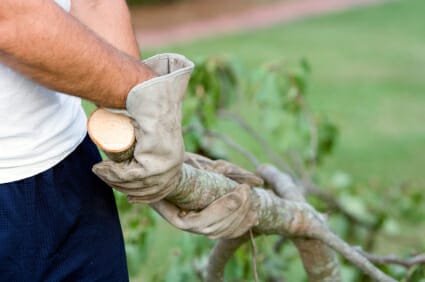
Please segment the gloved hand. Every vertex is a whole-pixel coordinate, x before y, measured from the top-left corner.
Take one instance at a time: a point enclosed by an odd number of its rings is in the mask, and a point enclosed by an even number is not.
[[[111,161],[104,161],[93,166],[93,172],[111,186],[129,196],[131,202],[149,203],[159,201],[169,194],[176,186],[180,180],[184,149],[181,127],[181,105],[194,64],[183,56],[175,54],[160,54],[145,60],[144,63],[160,76],[144,82],[134,87],[127,96],[126,106],[129,116],[133,118],[137,141],[134,152],[134,156],[132,160],[119,163]]]
[[[259,186],[263,184],[263,180],[254,174],[244,169],[223,160],[213,161],[205,157],[195,154],[185,152],[185,163],[194,167],[221,174],[241,184],[229,193],[217,199],[204,209],[196,212],[192,211],[187,213],[174,205],[164,200],[151,205],[164,219],[177,228],[194,233],[205,235],[212,239],[222,238],[227,239],[235,238],[241,236],[258,223],[257,212],[252,204],[251,191],[250,186]]]
[[[220,174],[221,174],[241,184],[247,184],[250,186],[262,186],[264,183],[263,179],[253,173],[242,168],[236,165],[223,160],[212,160],[203,156],[193,153],[186,152],[184,158],[185,163],[199,169],[202,169]]]
[[[181,210],[177,207],[166,200],[162,200],[151,205],[163,218],[176,228],[190,232],[207,236],[211,239],[223,238],[228,239],[235,238],[241,236],[258,223],[257,212],[252,209],[251,188],[245,184],[241,184],[231,192],[219,198],[204,209],[196,212],[192,211],[186,212]]]

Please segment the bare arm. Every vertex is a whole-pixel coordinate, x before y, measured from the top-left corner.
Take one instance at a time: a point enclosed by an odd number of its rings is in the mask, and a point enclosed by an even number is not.
[[[136,58],[140,57],[138,48],[133,29],[131,24],[131,20],[127,5],[125,0],[72,0],[71,13],[74,17],[116,48]]]
[[[0,0],[0,60],[35,81],[52,89],[82,97],[103,106],[116,107],[124,107],[128,91],[136,84],[155,76],[148,68],[135,59],[113,47],[73,17],[64,12],[60,7],[51,0]]]

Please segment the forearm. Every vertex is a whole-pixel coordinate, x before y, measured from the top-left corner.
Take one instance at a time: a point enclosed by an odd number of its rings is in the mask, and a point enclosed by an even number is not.
[[[90,29],[116,48],[134,57],[139,58],[140,56],[139,51],[131,23],[131,20],[127,5],[125,0],[72,0],[71,14]]]
[[[46,0],[0,0],[0,60],[37,82],[52,89],[78,96],[93,101],[99,105],[113,107],[124,107],[127,93],[135,85],[154,76],[152,72],[137,60],[114,48],[72,17],[66,13],[52,1]]]

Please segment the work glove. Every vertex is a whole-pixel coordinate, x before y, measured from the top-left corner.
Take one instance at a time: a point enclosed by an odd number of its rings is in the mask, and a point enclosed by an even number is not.
[[[180,209],[176,206],[166,200],[162,200],[151,205],[162,217],[172,225],[179,229],[193,233],[204,235],[212,239],[216,239],[220,238],[227,239],[235,238],[241,236],[258,223],[257,212],[252,209],[251,188],[245,184],[241,184],[232,191],[214,201],[207,207],[199,211],[185,211]]]
[[[233,180],[241,184],[247,184],[250,186],[263,186],[264,184],[263,179],[255,174],[227,161],[223,160],[212,160],[203,156],[193,153],[186,152],[184,158],[184,163],[185,163],[193,167],[224,175],[224,176]]]
[[[181,126],[181,105],[194,64],[183,56],[175,54],[160,54],[143,61],[152,71],[159,75],[134,87],[127,96],[126,105],[128,114],[133,120],[133,124],[135,128],[136,142],[133,159],[119,163],[110,160],[101,162],[93,167],[93,172],[105,182],[119,191],[127,195],[130,202],[148,203],[160,201],[175,189],[180,179],[184,153],[184,149]]]
[[[166,200],[151,204],[151,205],[162,217],[172,225],[182,230],[207,236],[212,239],[222,238],[227,239],[235,238],[241,236],[258,223],[257,212],[252,202],[251,190],[250,186],[259,186],[263,184],[263,180],[254,174],[235,165],[222,160],[214,161],[199,155],[191,153],[185,153],[185,163],[194,167],[212,172],[219,173],[240,183],[234,190],[212,202],[209,206],[200,211],[193,211],[187,212],[180,209]]]

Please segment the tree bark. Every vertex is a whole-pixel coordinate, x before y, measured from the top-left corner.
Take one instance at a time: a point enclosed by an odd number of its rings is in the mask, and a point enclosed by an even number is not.
[[[256,234],[280,234],[292,239],[300,240],[297,243],[304,258],[304,265],[311,281],[340,281],[338,265],[335,257],[324,244],[339,252],[348,260],[377,281],[385,281],[394,282],[395,280],[389,277],[375,267],[366,259],[348,245],[329,230],[324,217],[316,211],[307,203],[300,201],[292,201],[280,198],[270,191],[260,188],[252,188],[253,208],[258,212],[259,224],[253,229]],[[235,188],[237,183],[219,174],[203,171],[184,164],[182,170],[181,180],[177,187],[166,199],[183,209],[196,210],[204,208],[218,198]],[[311,258],[308,251],[311,246],[301,239],[314,239],[320,240],[321,244],[313,241],[315,256]],[[270,172],[274,175],[280,173],[274,167]]]

